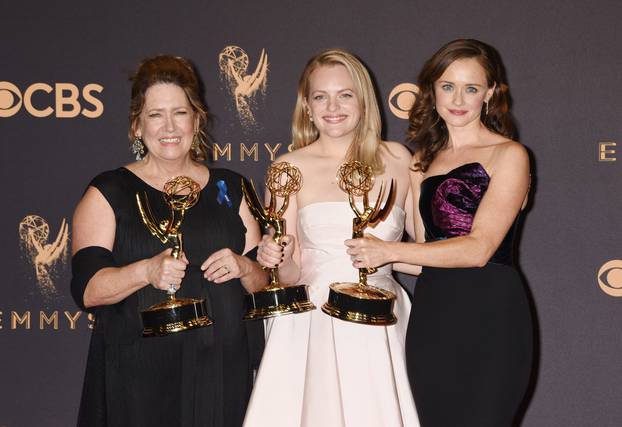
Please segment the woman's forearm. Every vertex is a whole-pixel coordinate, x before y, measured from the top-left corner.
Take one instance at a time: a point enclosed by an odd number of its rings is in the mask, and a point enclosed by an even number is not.
[[[449,268],[472,267],[483,267],[494,253],[494,246],[487,244],[480,239],[472,236],[460,236],[449,239],[423,243],[397,242],[386,242],[388,246],[387,251],[387,257],[389,262],[398,263],[405,263],[409,265]]]
[[[290,258],[290,259],[284,262],[279,266],[279,270],[278,272],[279,276],[279,280],[282,285],[295,285],[300,278],[300,268],[294,260]]]
[[[268,273],[262,269],[258,263],[242,255],[242,262],[245,272],[240,278],[240,280],[247,292],[252,293],[261,289],[268,283]]]
[[[146,269],[146,264],[147,260],[141,260],[123,267],[110,267],[104,268],[95,273],[88,283],[84,292],[84,304],[86,308],[91,307],[114,304],[121,301],[148,284]]]

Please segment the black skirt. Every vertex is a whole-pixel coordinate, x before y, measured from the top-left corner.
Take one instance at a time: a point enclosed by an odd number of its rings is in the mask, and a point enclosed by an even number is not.
[[[407,334],[406,351],[409,376],[422,427],[500,427],[513,425],[529,384],[532,367],[533,339],[533,324],[529,302],[524,286],[516,270],[510,266],[490,263],[482,268],[425,268],[416,285]]]

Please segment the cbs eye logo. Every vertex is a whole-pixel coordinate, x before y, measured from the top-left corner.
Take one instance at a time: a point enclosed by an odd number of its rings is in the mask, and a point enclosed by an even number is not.
[[[622,260],[612,260],[605,263],[600,269],[597,275],[598,282],[601,289],[607,294],[614,297],[622,297]]]
[[[394,87],[388,98],[388,104],[392,113],[399,118],[404,119],[408,119],[409,112],[416,99],[416,97],[419,92],[419,88],[413,83],[401,83]]]
[[[94,95],[102,93],[104,87],[95,83],[86,84],[81,90],[75,85],[70,83],[57,83],[52,86],[45,83],[33,83],[22,92],[15,84],[5,81],[0,81],[0,118],[12,117],[23,107],[31,115],[35,117],[47,117],[53,114],[58,118],[73,118],[79,115],[89,118],[96,118],[102,115],[104,110],[104,104]]]

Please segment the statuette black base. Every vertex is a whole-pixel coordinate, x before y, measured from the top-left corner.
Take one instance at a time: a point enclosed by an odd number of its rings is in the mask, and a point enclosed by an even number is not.
[[[171,298],[163,302],[150,307],[141,313],[143,324],[143,337],[165,336],[170,334],[211,325],[213,322],[208,316],[204,299],[187,298],[175,299]]]
[[[246,295],[245,299],[247,310],[244,320],[264,319],[289,314],[301,313],[312,310],[316,308],[310,301],[308,295],[306,285],[296,285],[298,286],[280,287],[272,289],[265,289],[252,294]]]
[[[322,311],[331,316],[343,320],[362,324],[383,326],[395,324],[398,320],[393,313],[394,302],[396,297],[394,293],[377,287],[367,285],[362,286],[357,283],[338,282],[330,285],[329,297],[327,302],[322,307]]]

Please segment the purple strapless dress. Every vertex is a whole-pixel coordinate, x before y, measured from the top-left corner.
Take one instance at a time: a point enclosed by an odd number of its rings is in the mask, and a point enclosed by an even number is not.
[[[533,327],[530,304],[525,287],[513,265],[513,244],[516,221],[486,266],[479,268],[424,268],[416,284],[407,334],[406,351],[409,376],[422,427],[493,427],[510,426],[517,421],[531,376],[533,345]],[[468,234],[479,205],[487,190],[490,178],[480,163],[469,163],[456,168],[445,174],[426,178],[421,185],[419,208],[425,227],[427,241],[447,239]]]

